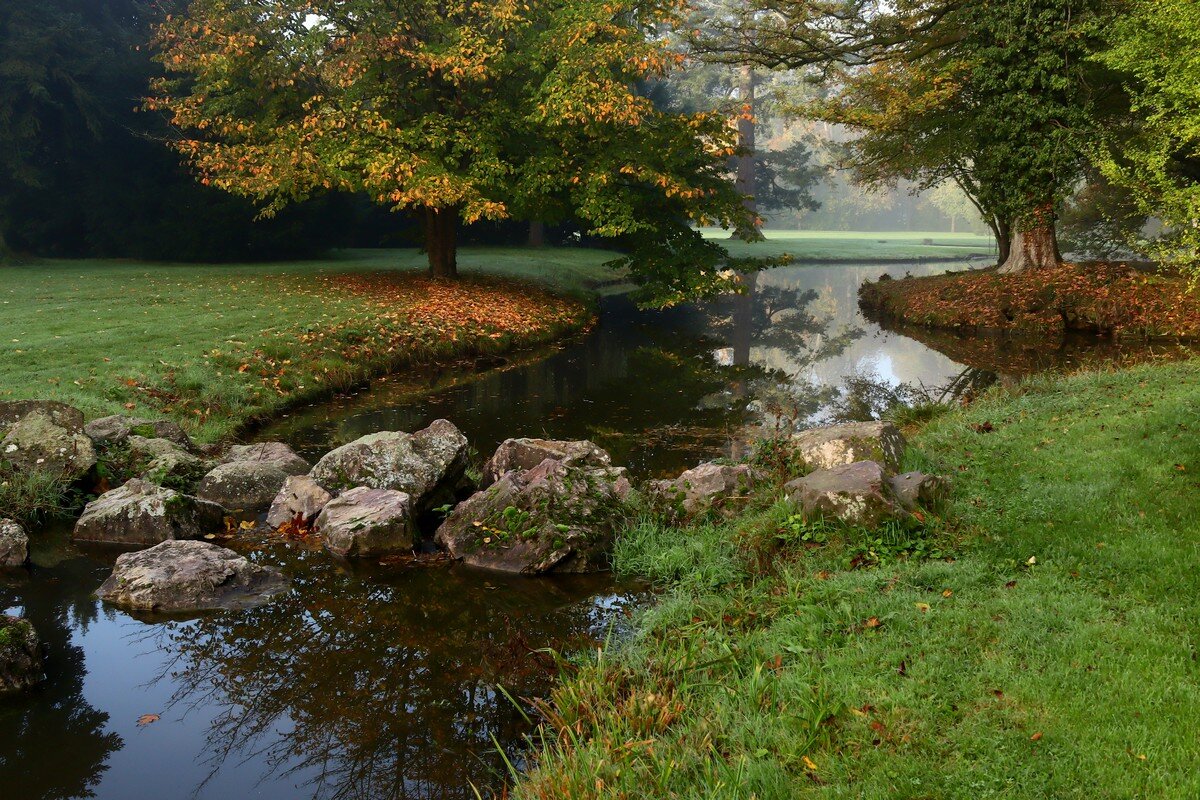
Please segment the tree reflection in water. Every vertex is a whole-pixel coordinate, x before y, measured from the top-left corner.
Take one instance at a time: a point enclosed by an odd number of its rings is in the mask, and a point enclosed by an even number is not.
[[[607,601],[588,601],[606,586],[608,578],[522,579],[445,567],[408,569],[354,568],[334,562],[323,552],[304,553],[291,569],[296,589],[259,609],[152,627],[147,635],[176,656],[162,677],[178,685],[171,704],[186,709],[219,709],[208,738],[209,780],[228,759],[261,763],[264,779],[296,779],[318,798],[468,798],[502,782],[503,761],[496,747],[518,764],[529,723],[497,686],[516,697],[541,696],[555,675],[554,664],[539,648],[573,649],[595,642],[627,598],[607,594]]]
[[[89,591],[79,589],[64,596],[60,584],[91,587],[90,567],[67,563],[56,580],[31,580],[23,571],[6,575],[0,585],[0,610],[16,606],[35,626],[47,654],[45,662],[46,680],[32,691],[0,700],[0,796],[23,800],[59,800],[92,797],[112,753],[124,746],[120,735],[106,731],[109,716],[91,706],[83,695],[83,681],[86,674],[84,651],[72,642],[72,630],[96,621],[97,606]]]

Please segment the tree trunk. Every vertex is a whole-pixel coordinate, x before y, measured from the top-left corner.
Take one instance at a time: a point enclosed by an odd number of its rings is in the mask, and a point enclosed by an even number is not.
[[[1056,267],[1061,260],[1054,221],[1051,217],[1048,221],[1032,225],[1014,227],[1011,234],[1011,244],[998,270],[999,274],[1017,274],[1032,270]]]
[[[430,276],[440,279],[457,279],[457,238],[458,208],[451,207],[443,209],[425,208],[425,245],[427,253]]]
[[[1008,253],[1013,249],[1013,223],[1007,222],[1000,219],[996,224],[996,264],[1002,264],[1008,260]]]
[[[754,117],[756,100],[755,91],[755,78],[753,68],[748,65],[742,65],[739,71],[739,95],[743,107],[737,123],[739,146],[742,152],[737,159],[736,189],[743,197],[743,203],[746,209],[757,216],[757,206],[754,196],[756,189],[754,155],[756,147],[756,125]]]
[[[545,226],[543,222],[539,221],[531,221],[529,227],[528,246],[536,248],[540,248],[545,246]]]

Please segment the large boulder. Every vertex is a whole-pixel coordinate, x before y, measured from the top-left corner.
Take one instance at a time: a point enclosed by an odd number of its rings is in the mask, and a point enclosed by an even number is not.
[[[785,488],[790,500],[801,507],[805,516],[839,520],[849,524],[873,528],[890,519],[902,518],[906,515],[889,482],[883,466],[873,461],[862,461],[820,470],[788,483]]]
[[[49,472],[70,480],[82,479],[95,465],[97,460],[95,449],[90,439],[78,430],[58,424],[54,412],[36,408],[10,426],[6,435],[0,443],[0,459],[20,470]]]
[[[404,492],[366,487],[357,487],[344,493],[324,506],[315,523],[315,528],[322,538],[325,548],[338,555],[348,557],[374,557],[403,553],[413,550],[415,533],[414,509],[411,497]]]
[[[548,458],[531,470],[506,472],[494,484],[458,505],[436,531],[435,541],[454,557],[469,565],[514,573],[537,574],[549,572],[587,572],[605,570],[615,533],[624,517],[628,484],[621,470],[573,467]]]
[[[261,602],[287,587],[288,582],[278,570],[258,565],[232,551],[206,542],[190,541],[167,541],[150,548],[118,557],[113,572],[97,591],[97,596],[106,602],[134,611],[186,612],[247,607]]]
[[[234,445],[228,451],[223,460],[224,463],[248,462],[274,464],[289,475],[302,475],[309,471],[311,465],[284,442],[262,442],[248,445]]]
[[[876,461],[891,473],[897,472],[903,459],[906,443],[900,431],[889,422],[865,422],[826,426],[802,431],[792,436],[792,446],[810,469],[828,469],[864,461]]]
[[[265,521],[271,526],[277,528],[290,521],[297,521],[305,525],[309,525],[334,497],[310,477],[305,475],[289,476],[272,503]]]
[[[192,539],[221,530],[223,526],[224,510],[218,505],[138,479],[132,479],[121,487],[107,492],[87,505],[75,526],[73,535],[74,541],[132,546],[151,546],[167,540]]]
[[[114,415],[91,420],[83,427],[83,431],[97,446],[110,447],[121,445],[132,436],[139,436],[149,439],[167,439],[187,451],[193,453],[196,447],[186,432],[175,422],[163,419],[153,420],[122,415]]]
[[[12,519],[0,519],[0,567],[20,567],[28,560],[28,538],[22,527]]]
[[[73,432],[80,432],[84,426],[84,413],[78,409],[60,402],[51,401],[28,400],[0,402],[0,432],[5,432],[9,428],[34,411],[39,411],[49,416],[54,423]]]
[[[256,461],[236,461],[219,465],[211,471],[201,480],[196,492],[197,497],[219,505],[232,512],[256,513],[267,510],[290,475],[275,463]]]
[[[558,461],[569,467],[601,468],[611,468],[611,457],[607,452],[590,441],[582,440],[555,440],[526,438],[506,439],[486,463],[483,470],[483,485],[488,487],[509,471],[529,471],[548,459]]]
[[[0,614],[0,695],[30,688],[45,679],[40,642],[34,626],[24,618]]]
[[[754,482],[751,468],[744,464],[731,465],[708,462],[685,472],[675,479],[654,481],[649,484],[649,493],[657,502],[665,505],[668,511],[679,517],[691,517],[708,510],[727,512],[734,511],[747,499]]]
[[[185,491],[192,491],[205,472],[205,463],[169,438],[147,438],[132,434],[128,439],[130,466],[142,479],[158,485]]]
[[[438,420],[417,433],[383,432],[368,435],[332,451],[320,459],[309,474],[315,480],[334,494],[356,487],[364,487],[402,492],[409,495],[416,511],[422,511],[443,502],[452,501],[457,491],[462,487],[469,454],[468,440],[453,424],[445,420]]]
[[[910,511],[921,509],[934,511],[939,510],[949,497],[949,482],[941,476],[927,474],[917,471],[913,471],[894,476],[889,479],[892,490],[903,507]]]

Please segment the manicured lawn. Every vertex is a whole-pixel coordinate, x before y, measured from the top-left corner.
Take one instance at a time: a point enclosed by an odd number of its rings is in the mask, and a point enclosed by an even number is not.
[[[820,262],[894,260],[953,259],[976,255],[992,256],[996,250],[992,237],[967,233],[917,232],[768,231],[764,232],[767,241],[751,244],[732,239],[725,243],[732,255],[740,257],[768,257],[786,254],[801,262],[808,261]],[[718,229],[703,229],[705,236],[719,240],[729,240],[729,232]]]
[[[942,415],[916,436],[908,464],[951,474],[956,485],[947,523],[883,536],[850,530],[813,530],[789,522],[787,506],[769,501],[729,524],[678,531],[647,521],[627,535],[616,554],[620,571],[649,576],[666,589],[662,602],[636,620],[636,636],[572,672],[555,696],[551,742],[539,768],[518,788],[517,797],[890,798],[932,799],[1173,798],[1200,797],[1200,747],[1194,712],[1200,705],[1200,658],[1195,626],[1200,580],[1200,361],[1036,380]]]
[[[467,277],[458,285],[438,285],[423,278],[424,257],[415,251],[349,251],[323,261],[271,264],[189,265],[94,261],[56,261],[0,269],[0,399],[57,399],[80,407],[90,417],[121,412],[175,417],[201,440],[217,440],[252,419],[269,415],[289,404],[354,383],[392,368],[543,341],[584,325],[591,316],[586,301],[567,298],[614,277],[603,265],[612,255],[596,251],[480,248],[463,251],[460,264]]]

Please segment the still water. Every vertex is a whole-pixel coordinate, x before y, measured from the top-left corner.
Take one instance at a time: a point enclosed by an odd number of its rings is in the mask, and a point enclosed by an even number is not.
[[[628,611],[646,597],[641,587],[615,584],[608,576],[520,579],[452,567],[338,563],[319,550],[249,532],[232,546],[288,573],[295,588],[262,608],[180,620],[135,617],[100,605],[90,596],[110,570],[112,555],[74,549],[61,529],[37,535],[31,570],[0,575],[0,608],[27,614],[48,646],[47,681],[31,694],[0,701],[0,795],[4,798],[473,798],[503,784],[506,758],[519,766],[529,727],[518,699],[545,695],[555,671],[543,648],[573,651],[621,633]],[[749,297],[703,308],[641,313],[620,297],[605,300],[598,328],[577,340],[500,360],[381,380],[355,394],[299,411],[258,432],[255,438],[286,440],[311,458],[368,432],[386,429],[414,430],[441,416],[459,424],[482,455],[508,436],[590,437],[639,477],[667,475],[737,449],[745,424],[764,419],[783,425],[869,417],[896,400],[960,396],[990,383],[1042,370],[1176,355],[1178,347],[1126,347],[1089,338],[1027,344],[1010,340],[885,330],[858,312],[858,284],[883,272],[925,274],[947,266],[788,267],[760,275]]]

